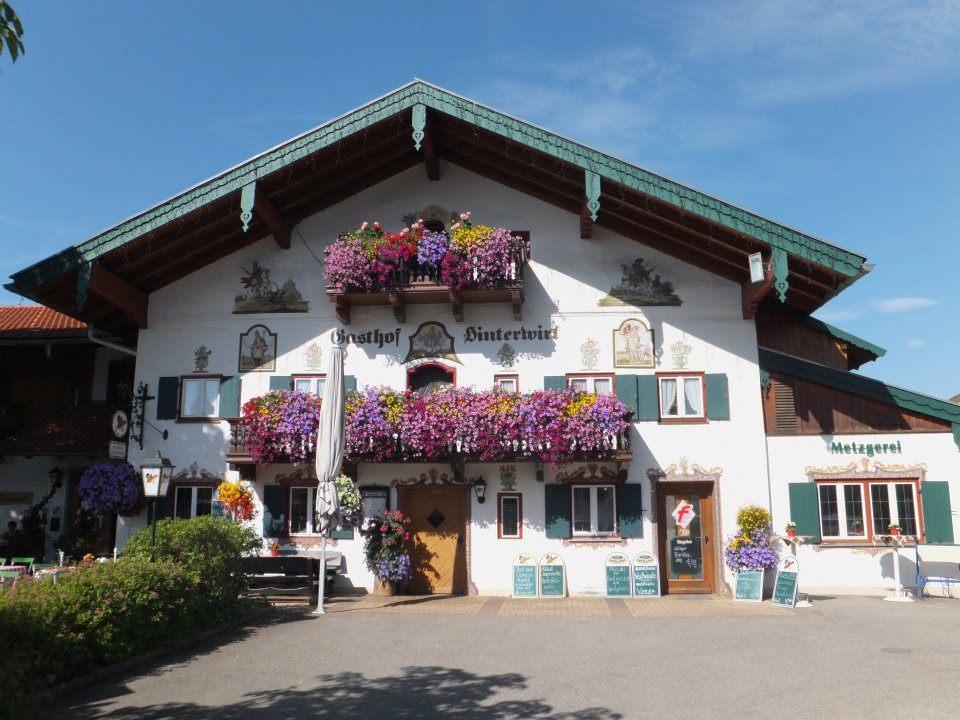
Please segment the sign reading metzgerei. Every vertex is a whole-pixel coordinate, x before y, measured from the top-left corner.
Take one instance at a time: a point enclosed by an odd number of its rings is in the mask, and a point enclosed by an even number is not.
[[[841,441],[831,441],[828,446],[828,449],[831,454],[847,454],[864,455],[868,457],[874,457],[875,455],[898,454],[902,454],[901,441],[884,443],[866,443],[860,442],[839,440]]]

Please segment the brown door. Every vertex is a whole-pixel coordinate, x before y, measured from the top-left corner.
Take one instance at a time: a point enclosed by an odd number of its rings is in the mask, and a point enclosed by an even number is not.
[[[403,508],[411,520],[411,560],[412,578],[406,590],[413,594],[464,594],[466,567],[466,507],[467,497],[465,488],[409,488],[404,490]]]
[[[660,483],[658,487],[658,519],[661,567],[665,593],[715,593],[715,562],[716,540],[714,536],[712,484],[707,483]],[[681,520],[693,519],[685,527],[674,519],[673,513],[682,503],[684,508],[680,516]]]
[[[78,487],[79,480],[85,469],[71,468],[68,471],[68,488],[64,529],[72,539],[71,547],[63,548],[68,555],[76,553],[83,554],[89,552],[98,556],[107,556],[112,555],[115,543],[117,515],[112,513],[93,513],[82,508]]]

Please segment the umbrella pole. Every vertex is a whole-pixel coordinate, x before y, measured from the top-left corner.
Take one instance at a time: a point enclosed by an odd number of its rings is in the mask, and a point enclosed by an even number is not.
[[[323,606],[325,590],[325,582],[326,556],[325,558],[327,539],[327,534],[325,530],[322,536],[321,554],[319,578],[318,597],[318,603],[314,614],[326,614]]]

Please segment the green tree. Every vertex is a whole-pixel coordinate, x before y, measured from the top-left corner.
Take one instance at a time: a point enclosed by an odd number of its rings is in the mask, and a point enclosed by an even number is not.
[[[0,56],[5,46],[14,63],[25,50],[22,40],[23,28],[20,20],[15,11],[6,0],[0,0]]]

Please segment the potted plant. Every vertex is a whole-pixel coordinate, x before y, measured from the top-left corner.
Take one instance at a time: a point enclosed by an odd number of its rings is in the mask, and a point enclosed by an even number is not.
[[[791,521],[786,524],[786,536],[792,538],[796,536],[796,532],[797,526],[795,522]]]
[[[888,530],[890,535],[895,537],[900,536],[901,532],[901,526],[897,523],[890,523],[888,526]]]
[[[408,545],[410,538],[409,528],[410,520],[400,511],[386,511],[383,516],[374,516],[367,526],[364,550],[367,568],[374,574],[375,580],[374,595],[391,596],[396,594],[410,578],[411,572]]]
[[[268,543],[268,550],[270,555],[275,557],[279,555],[280,548],[280,544],[275,540]]]

